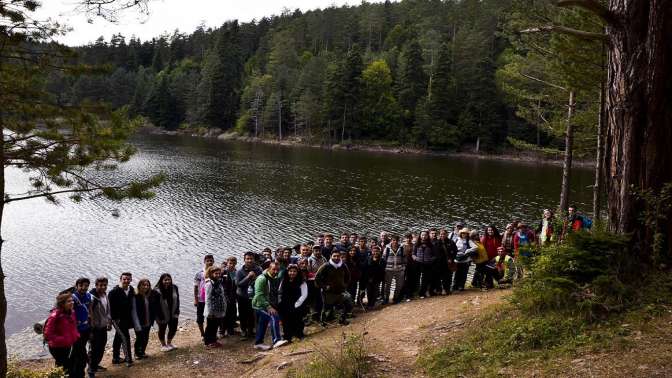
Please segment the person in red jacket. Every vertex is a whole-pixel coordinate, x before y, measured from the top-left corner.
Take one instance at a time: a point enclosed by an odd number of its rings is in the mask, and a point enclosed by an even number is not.
[[[71,351],[73,346],[80,336],[77,330],[77,322],[73,309],[74,301],[70,292],[58,295],[56,302],[56,308],[52,310],[45,324],[44,331],[44,336],[46,340],[51,354],[55,360],[56,366],[64,368],[65,376],[68,376],[72,366]]]
[[[489,261],[496,258],[498,254],[497,249],[501,246],[502,238],[499,233],[495,226],[490,225],[487,226],[484,234],[481,238],[481,243],[485,248],[487,252]]]

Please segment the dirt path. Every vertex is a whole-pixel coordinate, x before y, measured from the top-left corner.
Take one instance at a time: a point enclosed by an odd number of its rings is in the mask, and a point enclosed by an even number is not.
[[[500,303],[509,290],[494,290],[487,292],[469,291],[454,295],[430,298],[389,306],[366,313],[359,313],[348,327],[332,326],[327,328],[311,327],[307,329],[308,336],[305,340],[265,353],[259,353],[252,348],[251,341],[241,342],[237,336],[222,340],[224,348],[216,350],[208,350],[203,347],[195,323],[190,323],[181,328],[175,340],[179,349],[168,353],[158,352],[158,342],[152,337],[148,351],[149,359],[137,362],[133,367],[112,366],[109,350],[102,364],[110,369],[99,377],[188,377],[211,376],[215,368],[219,377],[279,377],[285,375],[285,368],[301,366],[327,348],[336,348],[344,333],[365,333],[366,347],[374,366],[372,376],[402,377],[423,376],[414,363],[424,347],[439,343],[451,334],[455,335],[476,318],[482,310],[493,304]],[[52,359],[20,363],[26,367],[44,368],[53,365]]]

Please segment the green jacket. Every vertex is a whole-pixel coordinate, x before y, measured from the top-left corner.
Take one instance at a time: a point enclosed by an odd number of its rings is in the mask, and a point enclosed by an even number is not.
[[[252,307],[257,310],[267,310],[269,306],[277,309],[278,301],[278,292],[280,281],[279,277],[273,278],[265,272],[255,280],[254,289],[254,296],[252,300]]]

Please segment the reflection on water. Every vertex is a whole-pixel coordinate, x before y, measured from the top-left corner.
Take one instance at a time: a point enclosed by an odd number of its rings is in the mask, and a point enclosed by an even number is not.
[[[214,253],[218,262],[230,255],[241,256],[243,251],[306,241],[317,231],[339,232],[349,230],[376,235],[382,229],[402,233],[419,227],[444,226],[463,219],[471,228],[491,223],[501,226],[514,217],[533,222],[544,207],[552,207],[558,200],[561,168],[494,161],[280,147],[237,143],[186,137],[143,135],[136,142],[140,152],[114,176],[124,181],[164,171],[169,177],[152,201],[132,201],[118,204],[107,201],[76,204],[65,201],[57,207],[38,199],[9,204],[5,209],[3,263],[5,268],[9,309],[7,329],[10,334],[46,317],[57,292],[73,285],[77,277],[107,275],[114,284],[122,271],[132,271],[136,280],[146,276],[154,283],[162,272],[170,272],[185,295],[190,295],[193,278],[205,253]],[[584,208],[592,196],[586,188],[592,182],[591,171],[577,170],[573,176],[573,201]],[[25,178],[20,171],[7,170],[9,191],[18,191]],[[183,300],[183,314],[194,313],[189,300]],[[120,217],[111,216],[116,208]]]

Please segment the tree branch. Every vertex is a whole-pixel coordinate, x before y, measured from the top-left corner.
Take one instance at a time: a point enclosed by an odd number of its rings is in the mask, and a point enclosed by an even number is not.
[[[52,192],[46,192],[38,194],[30,195],[22,197],[10,198],[6,198],[3,200],[4,204],[17,201],[30,199],[50,196],[67,193],[81,193],[97,191],[101,191],[105,189],[113,189],[117,190],[125,188],[124,186],[118,186],[114,187],[105,187],[87,188],[64,190]]]
[[[564,91],[568,91],[567,88],[561,86],[556,84],[551,83],[535,77],[526,74],[522,72],[519,72],[520,75],[531,80],[559,89]]]
[[[588,11],[596,15],[606,22],[607,24],[612,25],[616,23],[616,19],[611,11],[596,0],[557,0],[555,3],[556,6],[561,7],[575,7],[583,9]]]
[[[608,37],[606,34],[590,32],[579,30],[557,25],[549,25],[531,28],[520,31],[520,33],[525,34],[534,33],[555,32],[563,34],[571,35],[580,38],[590,40],[599,40],[608,41]]]

